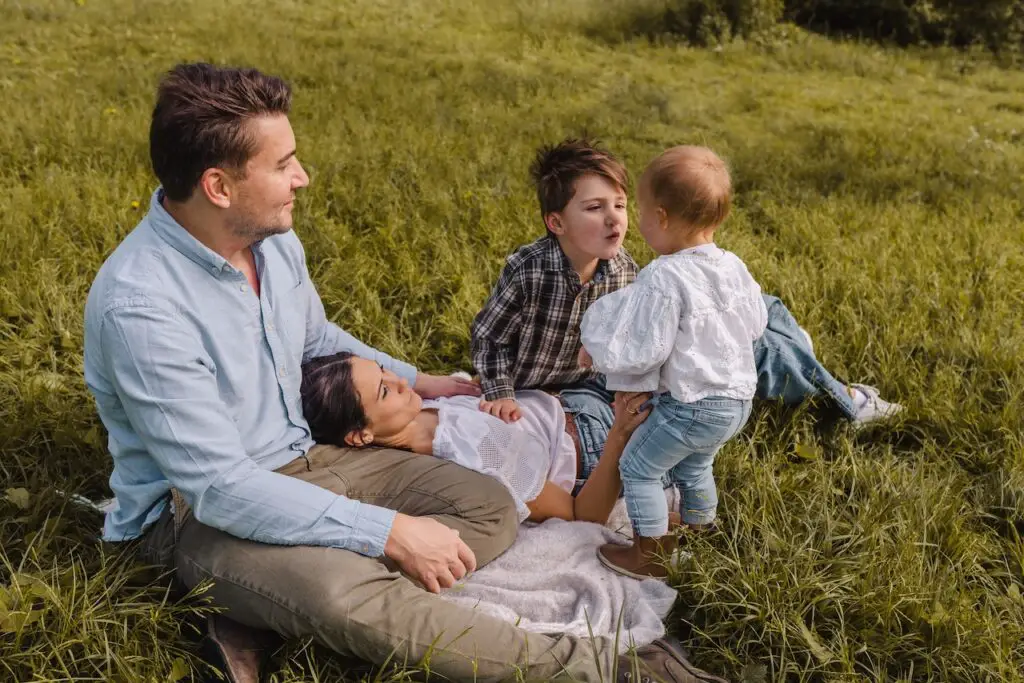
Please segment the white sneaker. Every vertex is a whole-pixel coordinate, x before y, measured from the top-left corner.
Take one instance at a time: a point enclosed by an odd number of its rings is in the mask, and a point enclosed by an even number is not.
[[[862,384],[852,384],[851,388],[863,395],[864,400],[854,402],[859,404],[856,409],[856,414],[853,419],[853,423],[858,426],[862,426],[872,422],[893,418],[905,409],[900,403],[886,401],[880,397],[879,392],[875,387]]]

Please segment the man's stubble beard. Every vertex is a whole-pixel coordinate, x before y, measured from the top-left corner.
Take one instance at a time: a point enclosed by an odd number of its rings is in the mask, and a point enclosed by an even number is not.
[[[254,243],[275,235],[285,234],[291,230],[292,226],[279,223],[275,224],[261,221],[250,214],[232,219],[229,223],[229,229],[234,236],[244,239]]]

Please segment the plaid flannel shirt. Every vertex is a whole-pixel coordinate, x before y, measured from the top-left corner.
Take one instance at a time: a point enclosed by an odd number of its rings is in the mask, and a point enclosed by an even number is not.
[[[474,320],[471,330],[471,349],[473,365],[480,377],[484,399],[514,398],[514,390],[539,388],[556,389],[598,376],[596,371],[579,367],[580,323],[588,307],[601,296],[630,284],[636,278],[638,266],[624,248],[611,261],[601,261],[595,275],[583,285],[554,236],[548,235],[520,248],[510,256],[489,298]]]

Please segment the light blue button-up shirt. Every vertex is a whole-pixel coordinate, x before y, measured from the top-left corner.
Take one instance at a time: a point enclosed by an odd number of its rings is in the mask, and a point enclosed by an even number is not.
[[[293,232],[268,238],[252,247],[260,283],[259,296],[249,286],[244,274],[191,236],[162,206],[158,189],[143,220],[104,263],[91,288],[85,311],[85,378],[107,431],[114,464],[110,482],[118,505],[105,517],[104,538],[116,542],[137,537],[164,511],[171,486],[179,490],[200,522],[240,537],[268,543],[319,545],[349,549],[370,556],[382,555],[395,512],[349,499],[274,470],[305,454],[313,444],[300,402],[301,364],[308,359],[345,350],[379,362],[414,385],[417,369],[368,347],[326,319],[323,305],[309,277],[302,246]]]

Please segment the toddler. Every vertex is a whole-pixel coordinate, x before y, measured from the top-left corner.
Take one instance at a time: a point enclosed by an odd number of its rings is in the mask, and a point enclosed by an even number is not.
[[[738,256],[715,245],[714,235],[730,213],[731,178],[724,162],[707,147],[680,146],[667,150],[645,169],[638,188],[640,234],[659,256],[641,271],[634,283],[595,300],[582,320],[580,363],[605,374],[608,390],[654,392],[652,413],[631,438],[619,464],[628,513],[635,532],[632,546],[611,544],[600,547],[599,557],[608,568],[637,578],[664,577],[667,573],[657,554],[671,551],[676,540],[668,534],[668,511],[661,478],[666,474],[682,493],[681,517],[684,525],[698,530],[714,524],[718,499],[712,469],[717,450],[742,429],[749,416],[758,380],[752,343],[766,331],[767,311],[759,286]]]

